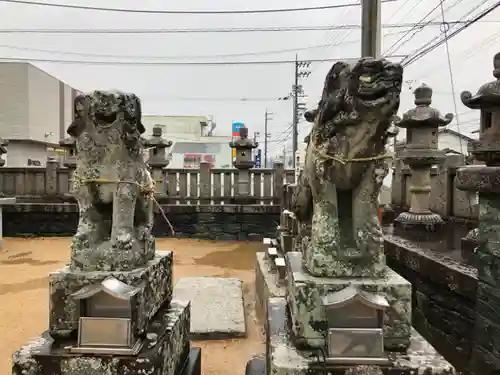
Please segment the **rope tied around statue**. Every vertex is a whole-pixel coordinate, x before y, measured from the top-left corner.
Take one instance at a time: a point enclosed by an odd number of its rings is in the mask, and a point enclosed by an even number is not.
[[[325,160],[331,160],[336,161],[343,165],[353,162],[367,162],[386,159],[391,159],[394,157],[388,153],[385,153],[369,157],[359,158],[345,158],[341,156],[337,155],[331,155],[313,145],[311,145],[314,151],[317,155]]]
[[[85,179],[81,182],[86,183],[113,184],[130,184],[135,185],[139,187],[141,193],[154,202],[163,218],[168,225],[173,236],[175,236],[175,231],[164,210],[156,199],[155,196],[156,191],[155,188],[156,182],[149,176],[148,180],[148,184],[141,184],[135,181],[127,181],[113,180],[101,178],[91,179]]]

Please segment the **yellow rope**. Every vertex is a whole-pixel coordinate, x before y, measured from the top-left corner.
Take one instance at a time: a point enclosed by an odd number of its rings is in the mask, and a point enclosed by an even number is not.
[[[112,184],[118,184],[122,183],[135,185],[139,187],[142,193],[143,193],[155,203],[164,219],[169,226],[171,231],[172,235],[175,236],[175,231],[171,223],[168,219],[163,209],[159,203],[154,196],[155,192],[155,183],[156,182],[152,181],[151,185],[142,185],[135,181],[126,181],[112,180],[106,179],[99,178],[95,179],[86,179],[81,182],[85,183],[89,183]]]
[[[349,158],[344,158],[338,155],[330,155],[323,151],[313,146],[312,147],[314,152],[324,159],[328,159],[336,161],[344,165],[351,162],[365,162],[385,159],[392,158],[391,154],[386,153],[370,157],[362,158],[355,158],[347,159]]]

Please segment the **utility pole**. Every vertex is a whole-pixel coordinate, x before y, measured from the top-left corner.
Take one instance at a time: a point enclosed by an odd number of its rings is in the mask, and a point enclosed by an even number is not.
[[[361,33],[362,43],[361,57],[369,57],[379,58],[381,55],[381,0],[361,0],[362,8]]]
[[[299,78],[307,78],[312,72],[306,69],[310,66],[311,62],[298,60],[298,55],[296,55],[295,63],[294,80],[294,84],[292,89],[293,103],[292,134],[293,168],[297,167],[296,166],[296,160],[295,156],[298,149],[298,126],[300,114],[300,111],[304,109],[303,104],[298,101],[300,95],[303,94],[303,90],[302,85],[299,84]]]
[[[298,56],[296,53],[295,63],[295,67],[293,93],[293,128],[292,133],[293,131],[292,145],[293,152],[294,156],[298,147],[298,109],[299,77],[299,65]],[[293,166],[295,169],[295,159],[293,162]]]
[[[268,140],[270,135],[268,132],[268,121],[273,119],[270,116],[273,114],[266,109],[265,113],[264,140],[264,168],[268,168]]]

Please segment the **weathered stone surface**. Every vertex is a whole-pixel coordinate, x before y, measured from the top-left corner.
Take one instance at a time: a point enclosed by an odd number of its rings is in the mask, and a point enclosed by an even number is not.
[[[133,375],[137,374],[152,375],[174,375],[179,373],[189,353],[189,341],[188,336],[190,315],[189,302],[179,301],[173,301],[170,308],[165,307],[160,309],[148,326],[143,348],[137,356],[81,355],[69,353],[67,347],[76,345],[76,340],[57,341],[55,342],[47,332],[34,341],[26,345],[14,353],[12,359],[12,375],[84,375]]]
[[[210,206],[162,205],[176,232],[176,238],[195,238],[215,240],[256,240],[255,233],[262,237],[274,237],[275,233],[276,223],[279,219],[279,206],[246,206],[214,205]],[[42,203],[38,204],[30,203],[21,203],[16,205],[4,207],[4,236],[73,236],[78,220],[77,205],[69,203]],[[158,237],[166,237],[171,236],[170,229],[161,214],[156,213],[153,234]]]
[[[345,375],[349,368],[348,366],[328,365],[317,362],[318,355],[313,351],[299,350],[292,343],[289,317],[287,313],[287,301],[282,298],[271,298],[269,302],[269,313],[267,317],[266,347],[268,368],[266,373],[277,375],[310,375],[314,374]],[[383,375],[412,375],[416,374],[437,375],[456,375],[455,369],[428,344],[413,328],[411,334],[411,344],[407,353],[388,353],[391,363],[387,366],[379,367]],[[376,365],[370,368],[375,371]]]
[[[68,266],[50,274],[49,279],[50,308],[49,315],[49,330],[53,336],[67,336],[77,329],[80,315],[78,304],[69,296],[86,285],[99,283],[108,277],[112,276],[125,283],[132,286],[144,286],[144,299],[138,308],[140,321],[135,324],[139,330],[145,329],[149,322],[164,303],[168,304],[172,296],[172,289],[173,255],[171,251],[157,251],[154,259],[145,266],[131,271],[124,271],[106,272],[102,271],[88,272],[81,272],[71,271]]]
[[[459,263],[428,249],[419,248],[412,243],[393,236],[386,236],[385,248],[388,265],[407,280],[411,282],[413,291],[412,318],[413,325],[459,372],[468,373],[469,365],[473,343],[474,325],[478,283],[476,269]]]
[[[79,210],[79,219],[76,232],[72,241],[71,270],[103,271],[130,270],[142,266],[154,258],[155,242],[151,232],[154,223],[153,208],[154,202],[151,195],[154,191],[154,183],[144,158],[144,140],[140,137],[145,131],[142,121],[141,101],[136,95],[117,91],[94,91],[87,94],[79,94],[74,101],[74,120],[67,130],[68,134],[76,140],[77,162],[72,177],[72,193],[78,202]],[[111,219],[110,226],[103,218]]]
[[[242,287],[242,282],[234,278],[204,277],[186,277],[180,279],[175,286],[173,294],[175,299],[187,300],[191,300],[191,319],[190,338],[194,340],[197,339],[225,339],[239,337],[245,337],[246,333],[246,329]]]
[[[315,122],[308,137],[305,162],[291,209],[301,223],[312,223],[311,239],[303,243],[304,264],[312,275],[325,277],[381,277],[386,269],[383,248],[382,234],[377,214],[378,204],[377,200],[383,180],[388,171],[387,157],[385,147],[388,137],[396,135],[391,120],[398,110],[403,72],[402,66],[385,60],[366,57],[361,59],[353,66],[345,62],[338,62],[333,65],[326,77],[323,92],[318,108],[310,112],[307,117]]]
[[[288,276],[287,295],[293,322],[292,328],[297,339],[311,347],[324,347],[327,325],[325,312],[320,303],[322,297],[331,292],[339,291],[351,285],[357,286],[362,290],[385,296],[389,303],[390,307],[384,314],[384,344],[387,350],[405,350],[409,345],[411,325],[411,284],[389,268],[386,272],[386,276],[382,278],[321,278],[310,275],[303,268],[297,268],[301,254],[292,251],[286,255],[289,271]]]
[[[258,252],[256,256],[255,283],[256,291],[256,309],[259,316],[265,317],[267,313],[267,302],[268,298],[279,297],[285,297],[286,291],[285,287],[278,282],[277,272],[271,272],[269,262],[265,256],[265,252]]]

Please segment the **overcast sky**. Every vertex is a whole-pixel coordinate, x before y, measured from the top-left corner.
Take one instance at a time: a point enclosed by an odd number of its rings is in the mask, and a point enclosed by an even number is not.
[[[279,65],[207,66],[148,66],[142,65],[110,66],[86,64],[35,63],[35,65],[81,91],[115,88],[136,93],[142,98],[145,114],[172,115],[213,115],[218,125],[217,134],[229,134],[232,121],[243,121],[251,132],[263,132],[265,108],[274,113],[269,128],[272,140],[270,148],[274,153],[282,148],[292,117],[291,101],[276,100],[290,92],[293,81],[293,64]],[[212,61],[293,60],[298,52],[300,60],[356,58],[360,52],[360,34],[359,30],[243,33],[90,35],[74,34],[24,34],[0,33],[0,57],[96,61]],[[360,24],[360,7],[302,12],[233,15],[181,15],[122,13],[67,9],[0,3],[0,24],[2,29],[17,28],[74,28],[85,29],[106,28],[133,29],[156,28],[212,28]],[[498,50],[500,34],[500,11],[496,10],[482,21],[464,31],[449,42],[455,83],[457,109],[461,126],[455,122],[449,127],[467,134],[476,129],[478,114],[461,105],[459,95],[462,90],[476,91],[480,85],[492,79],[492,57]],[[353,3],[357,0],[282,0],[242,2],[227,0],[204,1],[200,0],[167,1],[153,0],[52,0],[57,3],[133,9],[211,10],[287,8]],[[434,88],[434,106],[444,113],[455,111],[444,45],[405,69],[405,84],[401,112],[410,109],[414,100],[409,87],[424,82]],[[440,2],[436,0],[399,0],[382,5],[382,23],[395,24],[419,21]],[[331,63],[312,63],[310,69],[313,73],[303,83],[311,106],[316,103],[321,93],[323,81]],[[444,7],[454,7],[446,12],[446,21],[458,20],[478,4],[485,3],[478,11],[496,2],[492,0],[444,0]],[[440,34],[439,25],[426,28],[397,50],[395,54],[408,54]],[[407,28],[384,28],[382,47],[383,52],[400,38]],[[306,136],[309,126],[302,123],[300,137]],[[441,20],[437,10],[428,19]],[[63,53],[35,51],[29,49],[58,51]],[[277,50],[290,50],[282,53],[265,53]],[[80,54],[94,54],[98,56],[86,56]]]

